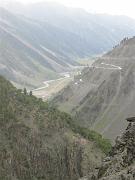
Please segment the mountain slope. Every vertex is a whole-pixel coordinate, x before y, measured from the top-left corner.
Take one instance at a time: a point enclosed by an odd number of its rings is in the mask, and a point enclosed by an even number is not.
[[[73,82],[55,97],[54,101],[61,109],[71,113],[73,116],[77,117],[77,122],[79,122],[81,126],[89,127],[99,132],[106,137],[114,140],[116,136],[120,134],[126,126],[128,124],[120,119],[126,119],[126,117],[134,115],[135,90],[135,83],[134,79],[135,71],[135,37],[130,39],[125,39],[117,46],[113,50],[106,54],[93,64],[93,66],[85,69],[84,70],[81,75],[77,76]]]
[[[41,86],[41,83],[46,80],[58,78],[61,72],[69,71],[72,66],[78,65],[77,61],[84,58],[88,58],[96,54],[102,53],[111,48],[121,39],[126,36],[133,36],[135,33],[135,20],[121,16],[113,16],[97,14],[90,14],[84,11],[84,10],[68,8],[56,3],[38,3],[25,6],[18,3],[13,3],[9,2],[9,7],[5,6],[9,11],[0,8],[0,70],[0,74],[6,76],[10,80],[15,83],[15,85],[27,86],[29,89]]]
[[[23,83],[28,86],[36,86],[40,84],[46,79],[50,79],[58,77],[58,73],[69,70],[70,66],[77,65],[73,58],[74,55],[71,55],[74,49],[68,54],[68,49],[69,37],[73,37],[76,42],[76,37],[70,33],[66,33],[56,27],[47,24],[43,25],[35,21],[22,17],[16,16],[1,8],[0,11],[0,50],[1,48],[0,55],[0,61],[1,67],[0,73],[16,83],[23,84]],[[60,39],[60,38],[64,32],[65,39]]]
[[[44,179],[51,180],[55,179],[58,180],[76,180],[81,177],[86,175],[90,171],[92,172],[95,167],[101,163],[101,159],[104,155],[104,152],[110,151],[110,144],[99,135],[86,129],[82,129],[82,128],[74,124],[72,118],[68,115],[64,113],[60,112],[56,108],[51,107],[40,99],[38,99],[25,91],[18,90],[12,86],[13,85],[0,76],[0,146],[0,179],[4,180],[8,179],[13,180],[34,180]]]
[[[127,17],[125,16],[114,16],[103,14],[95,14],[87,13],[85,10],[66,7],[60,4],[53,2],[39,2],[41,3],[36,3],[30,4],[26,6],[21,6],[19,7],[17,12],[16,7],[14,10],[14,3],[12,6],[12,11],[19,13],[37,20],[41,20],[44,23],[48,22],[48,23],[56,26],[62,29],[67,32],[67,31],[76,35],[79,37],[82,44],[80,53],[82,57],[86,57],[91,55],[100,54],[104,52],[109,50],[122,39],[127,36],[132,37],[135,33],[135,20]],[[72,48],[74,45],[75,41],[71,39],[70,40],[72,43]],[[78,49],[80,45],[76,42]]]

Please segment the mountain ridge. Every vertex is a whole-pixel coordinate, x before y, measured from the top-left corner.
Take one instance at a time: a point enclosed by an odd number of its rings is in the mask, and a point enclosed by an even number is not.
[[[1,67],[0,74],[6,76],[10,80],[20,87],[27,86],[30,90],[41,86],[44,81],[58,78],[61,76],[60,73],[70,71],[72,67],[78,65],[80,59],[88,58],[89,59],[95,55],[106,51],[116,44],[119,40],[125,36],[132,36],[135,32],[135,21],[129,18],[118,17],[102,15],[96,15],[87,13],[81,10],[71,9],[66,7],[60,6],[61,11],[59,11],[59,6],[44,3],[42,7],[35,4],[26,7],[32,10],[24,14],[23,8],[17,8],[20,13],[16,13],[16,7],[14,10],[14,4],[11,3],[12,7],[7,10],[0,8],[0,41],[1,39],[0,48],[1,48],[0,61]],[[38,18],[34,18],[34,12]]]
[[[82,126],[88,127],[93,129],[99,132],[104,136],[114,141],[117,135],[121,134],[127,125],[126,121],[122,121],[121,119],[124,119],[129,116],[134,116],[134,90],[135,86],[134,77],[134,69],[135,65],[134,62],[135,56],[134,52],[135,46],[135,38],[133,38],[124,40],[110,52],[104,55],[95,62],[92,66],[87,68],[83,70],[82,74],[76,77],[74,81],[70,83],[68,87],[67,87],[58,94],[54,100],[59,107],[61,109],[71,113],[73,116],[77,117],[77,122]],[[75,92],[78,90],[78,93]]]

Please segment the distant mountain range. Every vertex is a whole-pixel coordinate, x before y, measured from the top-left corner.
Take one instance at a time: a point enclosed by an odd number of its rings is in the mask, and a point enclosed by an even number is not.
[[[135,98],[135,37],[129,39],[125,39],[117,46],[114,49],[103,56],[92,65],[92,67],[88,67],[84,69],[81,75],[75,77],[74,82],[72,82],[55,97],[54,102],[58,105],[60,109],[70,113],[76,117],[76,121],[82,126],[91,128],[99,132],[106,137],[110,138],[113,141],[125,128],[127,124],[124,119],[130,116],[134,116]]]
[[[82,44],[81,49],[80,55],[86,56],[104,52],[110,49],[122,39],[126,36],[133,36],[135,33],[134,29],[135,25],[135,20],[127,17],[125,16],[113,16],[105,14],[95,14],[87,13],[85,10],[81,9],[69,8],[57,3],[53,2],[42,2],[40,3],[35,3],[25,6],[19,5],[14,9],[15,5],[12,6],[12,11],[17,13],[22,14],[33,19],[40,20],[45,23],[47,22],[52,25],[54,26],[54,25],[67,32],[67,31],[72,33],[80,37],[80,41],[85,44]],[[70,39],[72,43],[74,39]],[[83,53],[83,50],[85,50],[85,53]],[[6,7],[9,9],[11,8]]]
[[[60,72],[69,71],[72,66],[78,65],[78,59],[88,58],[94,55],[101,54],[110,49],[122,39],[126,36],[132,37],[135,33],[135,20],[122,16],[116,16],[97,14],[90,14],[81,9],[74,9],[65,7],[56,3],[37,3],[26,6],[19,3],[11,3],[7,2],[2,6],[6,9],[0,8],[0,73],[12,81],[17,85],[26,86],[30,88],[38,87],[45,80],[58,78]]]

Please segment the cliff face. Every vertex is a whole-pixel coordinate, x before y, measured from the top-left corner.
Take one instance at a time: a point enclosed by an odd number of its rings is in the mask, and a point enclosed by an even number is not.
[[[0,77],[0,179],[3,180],[70,180],[76,180],[81,177],[86,175],[89,171],[93,171],[94,167],[101,163],[101,158],[105,155],[96,145],[94,141],[90,141],[86,139],[78,133],[75,133],[70,125],[73,119],[68,115],[64,113],[60,112],[56,109],[51,107],[46,103],[39,99],[35,97],[15,88],[7,81],[4,78]]]
[[[90,175],[89,178],[85,178],[83,179],[94,180],[134,180],[135,178],[135,118],[131,118],[127,120],[131,122],[129,124],[123,135],[116,138],[116,144],[113,148],[109,156],[105,158],[103,163],[101,167],[95,173],[95,174]]]

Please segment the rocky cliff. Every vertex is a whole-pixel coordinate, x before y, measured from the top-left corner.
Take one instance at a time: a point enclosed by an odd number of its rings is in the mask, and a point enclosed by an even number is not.
[[[95,174],[93,174],[88,177],[81,179],[88,180],[134,180],[135,178],[135,118],[128,118],[129,123],[127,128],[123,134],[122,136],[118,136],[116,139],[116,144],[113,148],[109,156],[105,158],[103,162],[101,167],[99,167],[99,170],[97,170],[96,169]]]

